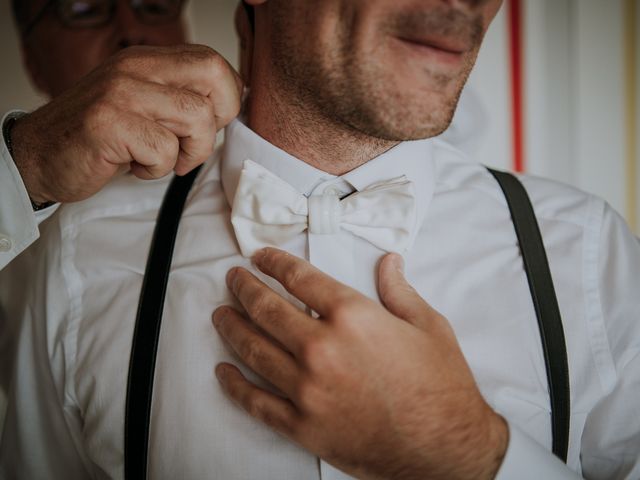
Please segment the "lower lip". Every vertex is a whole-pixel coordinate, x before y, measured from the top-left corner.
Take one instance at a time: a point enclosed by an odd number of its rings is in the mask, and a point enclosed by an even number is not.
[[[463,58],[463,52],[454,52],[438,48],[430,45],[419,43],[404,39],[395,37],[395,39],[407,49],[413,53],[422,56],[430,61],[435,61],[442,64],[450,66],[458,66]]]

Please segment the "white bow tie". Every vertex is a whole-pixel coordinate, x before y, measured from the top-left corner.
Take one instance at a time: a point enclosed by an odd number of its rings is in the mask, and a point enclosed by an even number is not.
[[[268,246],[280,246],[308,228],[311,234],[335,234],[342,228],[386,251],[402,253],[410,246],[416,217],[415,198],[412,183],[404,176],[374,184],[341,200],[336,194],[329,194],[306,197],[284,181],[261,166],[250,160],[246,159],[232,206],[231,220],[243,256],[249,257],[262,248]]]

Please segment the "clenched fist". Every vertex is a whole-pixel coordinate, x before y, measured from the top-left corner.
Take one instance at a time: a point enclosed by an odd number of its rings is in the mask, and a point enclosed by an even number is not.
[[[71,202],[84,199],[96,193],[121,169],[128,168],[137,176],[144,179],[160,178],[173,170],[179,175],[185,174],[206,160],[213,152],[216,132],[228,124],[239,112],[242,84],[237,74],[223,57],[210,48],[199,45],[183,45],[171,47],[132,47],[121,51],[87,76],[74,87],[34,112],[19,119],[12,130],[13,156],[31,199],[36,202]]]

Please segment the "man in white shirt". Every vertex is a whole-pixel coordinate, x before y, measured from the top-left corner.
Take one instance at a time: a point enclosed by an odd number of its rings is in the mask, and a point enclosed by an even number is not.
[[[547,380],[534,307],[505,199],[490,173],[441,140],[430,139],[447,125],[483,33],[501,2],[296,1],[254,0],[256,37],[245,116],[227,128],[224,148],[199,174],[187,200],[177,240],[166,297],[155,375],[148,452],[151,478],[241,478],[342,479],[352,475],[364,478],[491,478],[637,478],[640,420],[635,403],[640,383],[637,278],[640,271],[640,248],[621,218],[598,198],[545,180],[524,177],[544,237],[566,334],[571,384],[570,440],[567,466],[552,455]],[[3,315],[21,320],[14,356],[8,415],[0,446],[0,473],[8,478],[121,478],[123,474],[125,397],[136,308],[159,204],[169,180],[142,183],[132,176],[123,176],[84,203],[65,206],[45,225],[39,251],[27,252],[0,275]],[[442,314],[435,314],[406,284],[403,277]],[[292,303],[276,299],[252,274]],[[405,258],[406,272],[401,275],[397,253]],[[246,306],[246,316],[224,305]],[[227,394],[257,418],[232,405]],[[210,326],[213,310],[219,337]],[[224,388],[214,379],[214,365]]]
[[[158,178],[174,170],[182,175],[210,156],[215,140],[213,132],[220,129],[236,115],[239,108],[239,81],[233,69],[215,52],[203,46],[132,49],[114,57],[116,53],[127,47],[148,45],[167,46],[182,44],[187,40],[182,0],[142,1],[13,0],[12,8],[20,34],[25,66],[35,87],[53,101],[26,116],[17,110],[0,117],[0,270],[38,238],[38,224],[53,213],[58,202],[73,202],[86,198],[101,189],[112,177],[131,165],[132,172],[141,178]]]

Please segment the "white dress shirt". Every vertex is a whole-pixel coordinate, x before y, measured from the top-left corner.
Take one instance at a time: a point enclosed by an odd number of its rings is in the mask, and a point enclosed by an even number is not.
[[[340,479],[349,478],[244,413],[223,394],[213,372],[220,361],[238,362],[211,326],[211,314],[219,305],[234,303],[223,279],[229,267],[240,265],[253,270],[248,259],[241,257],[230,219],[230,209],[244,161],[250,158],[307,196],[336,191],[345,195],[380,181],[405,175],[414,185],[417,197],[417,228],[413,245],[405,255],[407,276],[418,292],[450,321],[483,396],[510,424],[510,444],[498,477],[506,479],[574,478],[578,473],[592,479],[640,478],[640,294],[640,247],[622,219],[600,199],[550,181],[532,177],[522,178],[531,196],[546,245],[565,329],[571,378],[571,430],[567,468],[551,454],[550,408],[545,367],[536,317],[506,201],[491,174],[440,139],[403,143],[342,177],[331,176],[283,152],[235,120],[227,130],[225,145],[200,173],[187,201],[177,240],[166,298],[156,369],[149,449],[149,478],[222,479]],[[43,227],[39,243],[0,272],[0,328],[18,331],[1,361],[4,380],[9,384],[9,404],[0,447],[0,478],[122,478],[124,415],[128,365],[138,299],[157,211],[169,180],[141,181],[129,175],[121,177],[86,202],[63,206]],[[385,252],[344,230],[330,235],[302,233],[280,247],[307,259],[332,276],[376,299],[375,266]]]
[[[1,118],[0,125],[0,271],[27,247],[33,243],[39,236],[38,225],[52,214],[58,206],[53,205],[37,212],[34,212],[27,192],[17,168],[8,150],[1,128],[10,117],[21,114],[21,111],[10,111]]]

